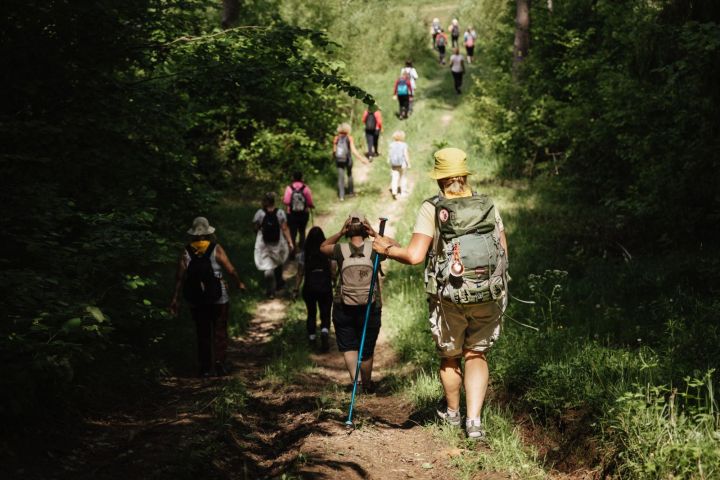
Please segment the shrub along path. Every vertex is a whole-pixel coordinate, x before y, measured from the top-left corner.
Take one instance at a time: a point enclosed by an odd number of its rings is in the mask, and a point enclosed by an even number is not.
[[[399,386],[413,373],[413,365],[400,364],[387,333],[393,318],[407,314],[408,306],[385,294],[384,325],[375,355],[376,393],[358,395],[355,413],[356,429],[348,432],[344,424],[350,397],[348,372],[335,346],[327,354],[312,353],[305,340],[302,302],[293,302],[287,298],[259,302],[245,334],[235,338],[230,346],[231,376],[204,380],[187,377],[167,377],[156,392],[139,402],[112,409],[114,413],[100,412],[90,413],[86,422],[60,439],[49,439],[45,456],[15,472],[24,478],[228,478],[403,479],[407,478],[452,479],[462,476],[477,479],[510,478],[508,473],[478,472],[481,466],[462,460],[489,448],[448,440],[426,427],[428,412],[417,408]],[[356,164],[357,196],[341,204],[324,197],[324,213],[314,220],[329,234],[335,233],[350,211],[361,211],[374,223],[379,215],[389,216],[388,235],[405,234],[422,199],[434,193],[433,183],[424,176],[431,167],[430,154],[442,142],[468,150],[469,110],[453,91],[449,69],[440,67],[431,53],[415,62],[421,76],[414,116],[402,123],[391,116],[397,105],[386,95],[377,95],[386,120],[381,152],[394,128],[406,130],[412,158],[411,195],[393,202],[388,192],[389,172],[384,156],[369,165]],[[397,71],[367,75],[368,90],[389,93]],[[429,15],[449,16],[449,5],[441,13],[436,7]],[[285,276],[292,277],[294,265],[289,264]],[[251,266],[245,266],[246,276],[256,274]],[[471,167],[478,172],[479,162],[472,158]],[[416,335],[429,335],[425,329]],[[390,264],[386,268],[405,268]]]

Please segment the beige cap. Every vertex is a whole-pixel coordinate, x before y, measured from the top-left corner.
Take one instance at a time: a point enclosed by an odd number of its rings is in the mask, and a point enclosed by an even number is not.
[[[437,179],[464,176],[473,174],[468,170],[467,163],[467,156],[465,152],[457,148],[449,147],[437,151],[434,155],[435,162],[433,171],[429,175],[432,179]]]
[[[215,228],[209,225],[207,218],[203,217],[196,217],[193,221],[193,226],[186,232],[190,235],[196,236],[212,234],[215,230]]]

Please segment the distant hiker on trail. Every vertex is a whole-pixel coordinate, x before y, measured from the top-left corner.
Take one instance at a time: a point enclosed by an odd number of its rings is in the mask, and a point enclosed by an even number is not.
[[[391,185],[390,189],[393,199],[396,199],[399,194],[408,195],[407,184],[407,179],[405,173],[410,166],[410,162],[408,146],[405,142],[405,132],[401,131],[395,131],[392,136],[393,140],[389,146],[389,155],[388,162],[391,168]]]
[[[320,250],[320,246],[326,239],[321,227],[316,226],[311,228],[308,234],[304,249],[298,256],[298,268],[295,292],[296,297],[302,283],[302,297],[305,303],[307,311],[306,328],[310,345],[314,347],[317,336],[317,313],[319,308],[321,324],[320,340],[322,352],[327,352],[329,348],[329,332],[333,297],[332,292],[332,271],[331,261]]]
[[[214,373],[221,376],[226,374],[227,330],[229,307],[228,284],[222,277],[223,268],[241,290],[245,290],[245,286],[224,250],[216,241],[214,236],[215,228],[211,226],[205,217],[196,217],[191,228],[186,232],[192,237],[180,257],[177,268],[174,294],[170,306],[170,313],[177,317],[181,290],[189,305],[192,317],[196,325],[199,371],[200,377],[207,377]]]
[[[376,157],[380,155],[378,151],[378,146],[380,134],[382,130],[382,116],[379,107],[375,104],[371,104],[365,111],[362,117],[362,121],[365,127],[365,134],[367,146],[367,151],[366,156],[372,161],[372,157]]]
[[[459,48],[454,48],[453,54],[450,58],[450,67],[454,82],[454,87],[457,94],[461,94],[461,89],[463,76],[465,69],[464,61],[463,57],[460,53]]]
[[[253,227],[256,232],[256,238],[254,250],[254,259],[256,267],[264,274],[266,296],[271,299],[275,297],[277,291],[283,289],[285,284],[282,276],[284,264],[288,257],[289,253],[294,247],[287,223],[287,217],[284,211],[275,207],[275,193],[269,192],[264,197],[261,204],[262,208],[255,213],[253,220]]]
[[[417,94],[416,86],[416,82],[418,78],[418,74],[415,68],[414,68],[411,60],[407,60],[404,67],[401,69],[400,74],[401,76],[405,74],[409,77],[411,85],[412,93],[409,99],[409,106],[408,108],[410,114],[413,110],[414,99]]]
[[[460,29],[457,19],[452,19],[451,23],[448,29],[451,35],[451,47],[454,48],[458,47],[459,43]]]
[[[396,81],[394,85],[393,96],[398,101],[399,107],[398,118],[407,120],[409,112],[409,105],[410,97],[413,93],[411,82],[409,76],[406,74],[402,74]]]
[[[467,183],[468,170],[465,152],[456,148],[445,148],[434,153],[435,165],[430,177],[436,180],[440,189],[439,194],[424,201],[419,211],[411,240],[406,248],[391,238],[376,236],[373,245],[374,251],[402,263],[414,265],[427,260],[425,273],[429,307],[429,324],[441,359],[440,378],[444,391],[444,401],[438,409],[438,415],[448,423],[457,426],[461,425],[460,391],[464,380],[466,403],[466,429],[469,439],[482,439],[485,435],[480,416],[489,380],[489,374],[486,353],[500,336],[502,314],[507,304],[507,242],[501,217],[491,198],[475,193]],[[465,361],[464,376],[461,368],[461,358]]]
[[[433,20],[430,28],[430,32],[432,37],[432,46],[435,50],[436,46],[436,38],[437,34],[441,32],[442,30],[439,18],[435,17]]]
[[[362,331],[370,292],[370,286],[375,255],[372,248],[372,243],[367,237],[377,235],[369,223],[359,213],[351,213],[339,232],[326,239],[321,246],[322,253],[335,260],[338,264],[339,274],[334,301],[333,320],[338,348],[342,354],[352,382],[354,382]],[[360,380],[363,390],[370,393],[374,390],[371,382],[374,350],[381,325],[381,299],[379,283],[376,283],[366,333],[365,341],[361,355]],[[338,243],[344,235],[349,239],[349,243]]]
[[[352,177],[353,155],[369,165],[369,161],[357,151],[353,139],[350,135],[351,128],[349,123],[341,123],[337,129],[337,134],[333,140],[333,157],[337,168],[338,178],[338,195],[340,201],[344,201],[346,192],[345,187],[345,175],[347,171],[347,192],[348,196],[354,196],[353,181]]]
[[[477,38],[477,34],[473,27],[469,26],[466,30],[464,34],[464,42],[466,53],[468,63],[472,63],[472,59],[474,54],[474,50],[475,42]]]
[[[302,250],[304,246],[306,231],[311,209],[315,208],[310,187],[304,183],[302,172],[296,171],[293,175],[293,181],[286,187],[283,198],[283,202],[286,206],[291,239],[294,243],[299,235],[299,239],[295,244],[298,251]],[[293,249],[291,256],[295,253]]]
[[[438,51],[439,59],[440,64],[445,65],[445,58],[446,48],[448,40],[446,35],[442,30],[437,34],[435,39],[436,47]]]

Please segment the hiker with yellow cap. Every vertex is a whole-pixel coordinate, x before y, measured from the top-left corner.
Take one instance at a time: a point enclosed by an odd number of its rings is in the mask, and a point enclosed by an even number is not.
[[[461,386],[465,387],[466,407],[466,431],[469,438],[475,440],[484,439],[485,435],[480,416],[489,380],[489,374],[486,353],[499,337],[502,315],[507,303],[507,273],[508,257],[507,242],[501,217],[492,199],[472,191],[467,182],[469,172],[466,153],[457,148],[444,148],[434,154],[435,164],[429,177],[436,180],[440,191],[421,205],[410,242],[405,248],[390,237],[376,235],[373,244],[374,251],[401,263],[415,265],[427,260],[425,275],[429,307],[430,328],[441,360],[439,375],[444,391],[444,398],[437,412],[442,420],[453,426],[461,426],[460,399]],[[464,375],[461,367],[461,359],[464,359]]]

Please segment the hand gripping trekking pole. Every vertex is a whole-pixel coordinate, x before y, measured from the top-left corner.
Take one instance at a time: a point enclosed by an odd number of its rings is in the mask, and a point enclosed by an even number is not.
[[[367,326],[372,306],[376,280],[379,267],[380,255],[376,254],[373,265],[370,286],[368,302],[366,308],[361,340],[358,352],[358,356],[352,391],[351,401],[349,409],[348,418],[345,423],[347,428],[353,427],[352,417],[358,382],[361,368],[362,356],[366,335]],[[384,233],[387,218],[380,217],[379,235],[382,236]]]

